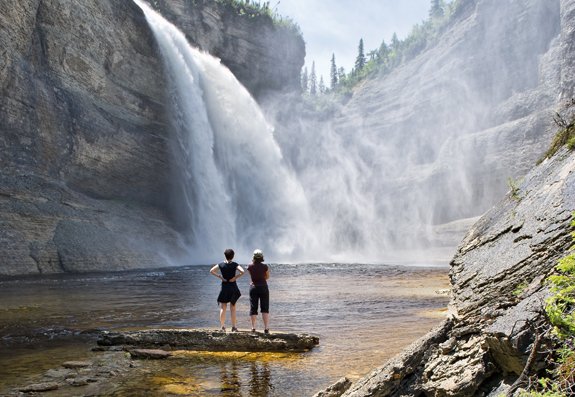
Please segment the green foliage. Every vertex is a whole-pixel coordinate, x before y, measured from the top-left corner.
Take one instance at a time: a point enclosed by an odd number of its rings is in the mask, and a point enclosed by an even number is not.
[[[361,39],[358,48],[358,54],[354,67],[350,73],[345,74],[338,70],[337,84],[331,86],[329,91],[345,97],[362,80],[378,75],[385,75],[405,62],[415,57],[425,50],[430,44],[437,41],[444,28],[450,21],[459,8],[463,0],[453,0],[448,3],[444,0],[432,0],[429,18],[420,24],[415,25],[409,35],[404,40],[400,40],[394,32],[389,45],[383,40],[379,48],[368,52],[366,57],[363,45],[363,40]],[[330,77],[334,76],[332,71]]]
[[[516,201],[520,201],[521,199],[519,192],[520,192],[519,186],[518,186],[520,182],[513,179],[514,178],[509,177],[507,182],[510,189],[510,194],[512,199]]]
[[[516,286],[516,287],[512,293],[515,297],[517,297],[521,295],[525,290],[528,286],[528,283],[524,282],[523,282]]]
[[[545,311],[552,328],[552,332],[559,339],[559,344],[554,353],[555,357],[554,369],[548,370],[550,377],[539,378],[537,390],[528,391],[519,395],[526,397],[561,397],[571,395],[571,392],[575,387],[575,287],[575,245],[570,248],[570,254],[560,259],[556,267],[558,273],[548,278],[552,295],[546,300]],[[575,211],[570,225],[575,229]],[[575,232],[571,232],[572,237],[575,242]]]
[[[569,150],[575,150],[575,98],[573,98],[564,104],[562,109],[554,114],[553,120],[559,130],[556,134],[549,148],[539,162],[551,157],[564,146],[566,145]]]
[[[294,22],[291,18],[282,16],[274,9],[270,8],[270,1],[261,2],[257,2],[254,0],[216,0],[216,2],[232,8],[239,15],[244,15],[250,18],[269,18],[276,27],[284,28],[291,31],[296,35],[303,36],[300,28],[298,24]]]

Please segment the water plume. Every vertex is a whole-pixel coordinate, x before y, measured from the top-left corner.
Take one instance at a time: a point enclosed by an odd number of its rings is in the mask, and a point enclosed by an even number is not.
[[[285,163],[270,126],[255,101],[229,70],[216,58],[189,45],[183,33],[142,1],[134,0],[142,9],[158,43],[163,58],[169,91],[172,126],[174,133],[172,149],[180,193],[179,216],[183,218],[192,253],[192,262],[201,263],[219,258],[226,247],[232,247],[245,258],[253,248],[261,248],[272,257],[290,258],[302,252],[313,238],[303,222],[309,218],[306,199],[299,183]]]

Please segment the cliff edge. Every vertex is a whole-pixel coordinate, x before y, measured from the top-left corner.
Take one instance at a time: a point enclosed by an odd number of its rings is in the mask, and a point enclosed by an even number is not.
[[[99,271],[157,267],[181,263],[187,253],[177,229],[177,216],[173,215],[172,205],[174,186],[170,150],[170,130],[166,106],[166,84],[158,48],[142,12],[133,1],[97,0],[76,1],[68,0],[24,0],[0,3],[0,168],[0,257],[0,275],[17,275],[62,272]],[[259,37],[258,25],[247,16],[235,16],[206,2],[192,6],[187,1],[185,11],[196,15],[185,23],[188,29],[210,28],[212,32],[197,38],[210,50],[234,60],[236,69],[245,70],[244,80],[257,80],[261,66],[267,68],[267,78],[271,79],[276,68],[290,74],[299,73],[299,63],[303,63],[303,42],[300,36],[289,36],[286,41],[294,40],[296,48],[291,72],[283,60],[271,56],[274,40],[280,40],[286,32],[273,28],[271,19],[260,27],[271,31],[265,37],[246,44],[246,37]],[[275,89],[288,89],[289,81],[283,74],[276,79]],[[170,2],[170,8],[184,3]],[[225,19],[225,32],[220,31]],[[254,91],[260,83],[252,83]],[[235,46],[236,40],[244,44]]]

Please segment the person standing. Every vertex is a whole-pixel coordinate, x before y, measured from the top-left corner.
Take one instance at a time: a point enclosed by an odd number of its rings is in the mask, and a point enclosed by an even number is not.
[[[220,322],[221,330],[225,332],[225,325],[227,304],[230,303],[230,310],[232,326],[232,332],[237,332],[236,303],[241,294],[236,282],[245,272],[243,268],[235,262],[233,260],[235,254],[232,249],[227,249],[224,251],[225,261],[216,265],[211,268],[210,273],[221,280],[222,280],[220,292],[218,296],[217,301],[220,306]]]
[[[250,292],[250,316],[252,327],[252,332],[256,332],[256,325],[258,310],[258,302],[259,304],[264,324],[264,331],[267,335],[269,332],[269,291],[267,281],[270,276],[270,270],[268,265],[263,263],[264,259],[263,252],[257,248],[253,254],[252,262],[247,269],[249,271],[251,279]]]

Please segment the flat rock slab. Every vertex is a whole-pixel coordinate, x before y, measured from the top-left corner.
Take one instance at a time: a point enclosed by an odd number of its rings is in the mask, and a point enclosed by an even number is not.
[[[156,349],[134,349],[129,352],[131,357],[137,359],[165,359],[173,355],[172,353],[164,350]]]
[[[89,367],[93,364],[92,363],[87,361],[67,361],[62,364],[63,367],[69,369],[76,369]]]
[[[115,346],[120,345],[151,349],[195,350],[202,351],[231,351],[254,352],[303,352],[308,351],[319,344],[319,337],[307,334],[273,333],[229,332],[195,329],[152,329],[148,330],[117,332],[102,332],[97,343],[101,346]]]
[[[19,391],[27,393],[36,392],[44,392],[56,390],[59,388],[59,384],[55,382],[44,382],[46,383],[42,383],[32,384],[28,385],[19,389]]]

